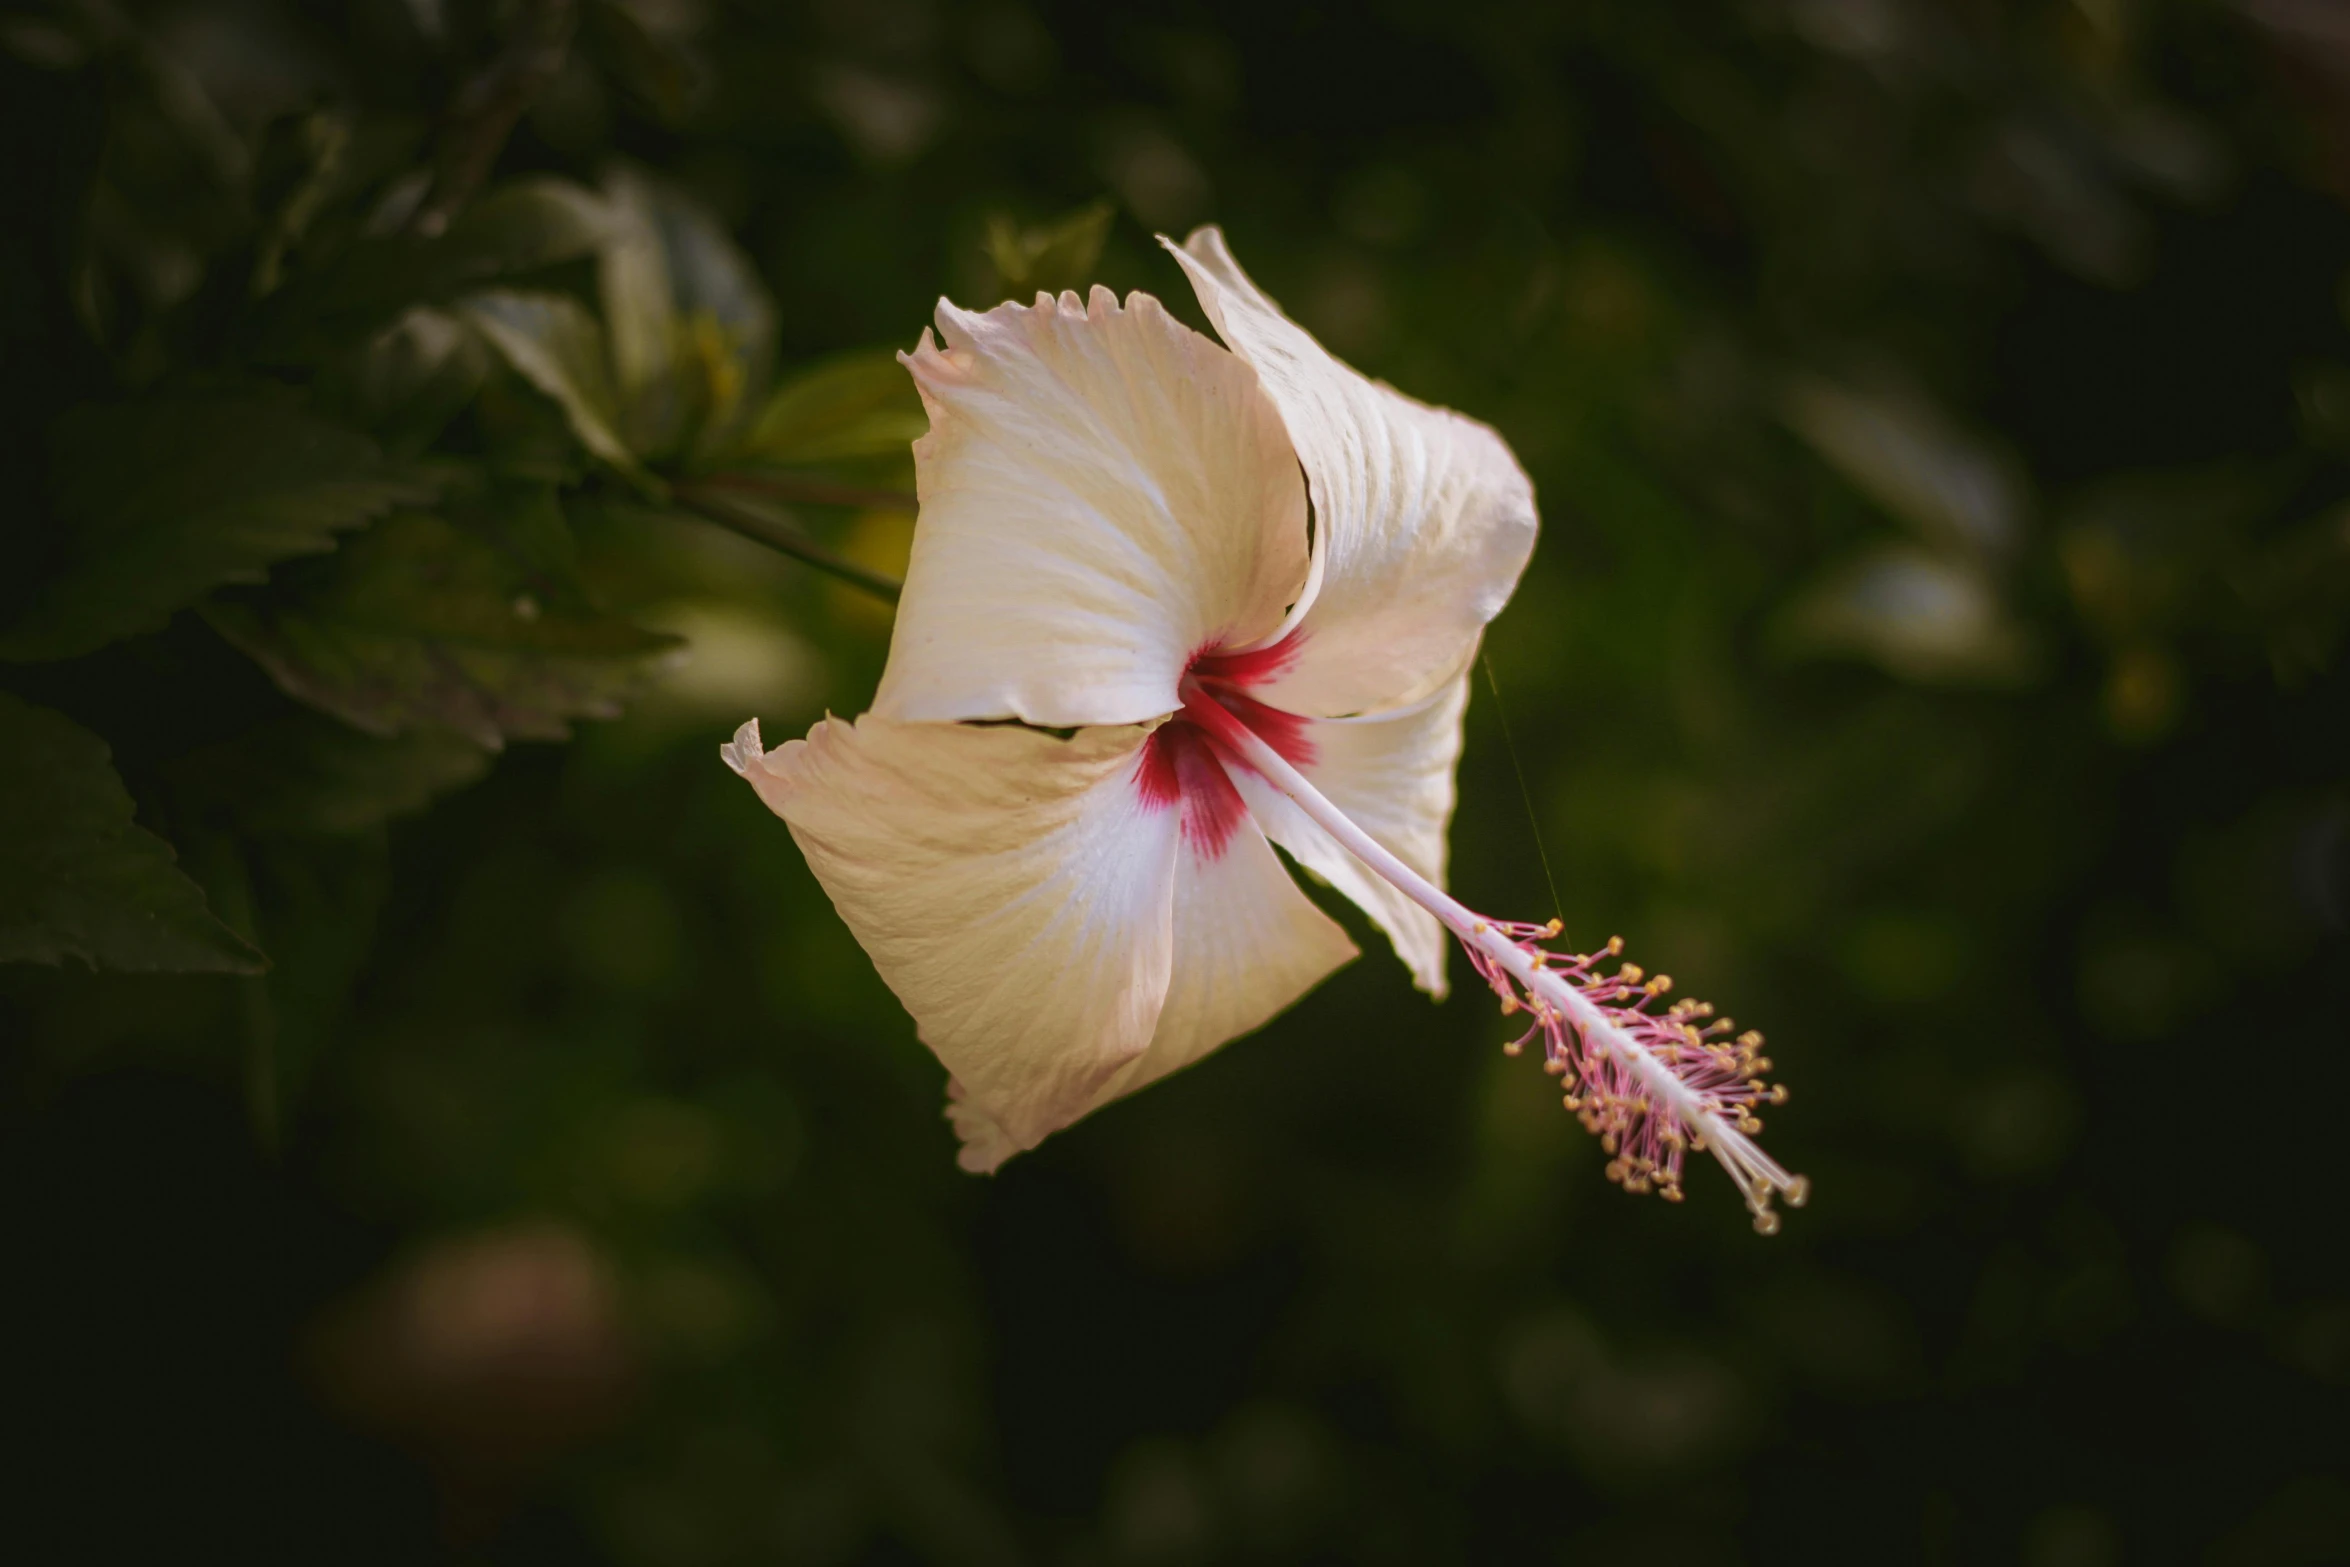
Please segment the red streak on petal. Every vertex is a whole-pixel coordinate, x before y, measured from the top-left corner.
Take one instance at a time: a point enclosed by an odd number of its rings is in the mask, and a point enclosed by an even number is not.
[[[1248,651],[1221,653],[1206,647],[1193,656],[1187,672],[1204,681],[1221,681],[1242,689],[1268,682],[1293,667],[1302,652],[1306,634],[1302,627],[1294,629],[1274,644]]]
[[[1146,739],[1134,784],[1144,805],[1154,811],[1180,807],[1182,839],[1200,858],[1212,860],[1222,855],[1246,815],[1246,806],[1226,769],[1234,763],[1211,744],[1203,728],[1179,713]],[[1268,705],[1244,694],[1245,688],[1267,682],[1293,665],[1303,642],[1303,632],[1294,632],[1269,647],[1232,654],[1215,653],[1212,645],[1193,656],[1185,674],[1202,698],[1218,703],[1294,765],[1309,766],[1316,756],[1308,719]]]
[[[1203,860],[1219,859],[1247,814],[1245,804],[1201,730],[1179,718],[1159,727],[1146,741],[1135,783],[1145,806],[1163,810],[1180,804],[1182,840]]]
[[[1175,746],[1167,737],[1176,724],[1171,722],[1151,734],[1144,743],[1135,785],[1145,806],[1159,810],[1171,808],[1179,804],[1182,797],[1181,781],[1175,760]]]
[[[1302,768],[1311,765],[1316,759],[1317,749],[1310,737],[1311,720],[1267,705],[1247,696],[1209,686],[1207,690],[1211,697],[1262,739],[1287,761]]]

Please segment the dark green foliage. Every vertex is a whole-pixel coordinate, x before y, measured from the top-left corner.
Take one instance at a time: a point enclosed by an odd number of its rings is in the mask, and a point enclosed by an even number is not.
[[[1035,294],[1082,290],[1096,278],[1098,261],[1117,210],[1111,202],[1096,202],[1056,222],[1038,227],[1023,227],[1001,213],[990,218],[987,236],[987,254],[997,273],[1004,297],[1025,301]]]
[[[212,916],[200,887],[176,867],[170,845],[133,823],[133,801],[112,768],[104,742],[60,716],[0,692],[0,962],[58,963],[70,958],[95,968],[135,972],[259,973],[267,966],[257,952]]]
[[[600,189],[550,172],[490,180],[500,140],[565,59],[572,7],[523,5],[474,41],[476,74],[437,125],[345,104],[286,109],[239,127],[176,55],[112,12],[69,6],[13,22],[6,49],[25,115],[69,127],[31,184],[1,270],[13,343],[63,334],[89,369],[44,393],[20,377],[16,494],[41,497],[0,536],[0,661],[56,667],[25,677],[104,725],[137,720],[133,673],[154,660],[136,641],[111,664],[81,662],[191,611],[289,697],[348,728],[257,710],[246,693],[180,703],[151,778],[210,841],[204,858],[229,888],[255,834],[361,834],[471,779],[508,740],[562,740],[579,718],[610,717],[679,642],[599,610],[583,576],[570,513],[630,494],[663,501],[674,478],[756,461],[764,475],[810,461],[898,462],[917,427],[865,379],[792,380],[781,439],[761,439],[777,363],[775,311],[756,273],[709,214],[653,175],[614,167]],[[156,843],[152,880],[90,878],[77,919],[112,936],[24,938],[17,958],[75,950],[118,966],[173,967],[160,956],[126,957],[120,933],[161,916],[134,902],[103,926],[109,884],[151,901],[169,881],[168,852]],[[628,12],[591,7],[591,40],[648,102],[682,109],[683,64]],[[24,795],[28,842],[68,793]],[[102,96],[108,116],[91,126],[64,112],[78,91]],[[823,479],[796,499],[840,504]],[[811,539],[807,559],[837,559]]]
[[[619,404],[606,355],[603,331],[584,305],[566,296],[497,291],[473,296],[465,306],[465,315],[519,375],[557,404],[582,448],[636,483],[658,491],[658,482],[642,467],[619,431]]]
[[[904,370],[893,359],[859,354],[821,365],[778,387],[745,433],[734,453],[746,464],[782,466],[868,460],[901,452],[928,427]]]
[[[457,315],[421,305],[406,312],[382,332],[329,368],[322,380],[322,392],[354,421],[366,425],[390,451],[413,455],[429,447],[481,392],[496,362],[492,351]]]
[[[322,569],[291,578],[263,602],[218,602],[206,612],[215,629],[261,664],[285,692],[368,733],[388,737],[425,729],[449,729],[490,750],[510,739],[565,739],[575,718],[615,716],[621,696],[640,679],[647,656],[673,646],[675,640],[597,613],[482,535],[439,516],[400,512],[352,540]],[[531,502],[500,497],[494,505],[520,510]]]
[[[162,396],[72,409],[54,427],[50,496],[62,560],[20,618],[0,632],[0,658],[22,661],[65,658],[88,652],[125,634],[159,628],[174,612],[226,584],[257,581],[280,560],[332,549],[336,536],[400,505],[429,501],[434,487],[388,463],[373,440],[316,417],[274,392]]]
[[[289,714],[236,737],[189,753],[173,765],[170,779],[176,801],[184,808],[252,834],[332,837],[360,833],[424,808],[445,793],[476,781],[490,766],[491,752],[454,730],[420,727],[383,739],[336,722],[304,714]]]
[[[592,191],[559,179],[524,180],[492,192],[460,214],[443,234],[418,236],[399,226],[424,187],[412,180],[387,190],[369,227],[390,226],[390,233],[362,232],[321,259],[315,276],[276,301],[264,315],[265,344],[274,351],[315,353],[339,338],[373,329],[413,304],[449,302],[465,291],[499,279],[538,272],[590,255],[609,233],[610,211]]]

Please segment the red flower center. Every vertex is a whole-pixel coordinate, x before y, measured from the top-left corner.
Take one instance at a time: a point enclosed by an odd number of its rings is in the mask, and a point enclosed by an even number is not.
[[[1143,803],[1154,809],[1180,808],[1183,841],[1199,858],[1213,860],[1223,853],[1247,812],[1228,769],[1246,766],[1215,746],[1206,731],[1181,712],[1155,730],[1145,743],[1136,782]],[[1305,768],[1315,759],[1306,719],[1260,702],[1246,692],[1272,680],[1295,663],[1303,635],[1294,631],[1276,643],[1260,649],[1224,653],[1212,644],[1195,653],[1186,666],[1183,687],[1193,700],[1210,700],[1224,708],[1293,765]]]

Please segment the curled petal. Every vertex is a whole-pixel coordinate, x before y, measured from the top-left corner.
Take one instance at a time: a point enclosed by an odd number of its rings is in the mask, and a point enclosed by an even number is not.
[[[1098,1101],[1101,1089],[1150,1047],[1170,985],[1179,814],[1145,807],[1134,784],[1145,727],[1087,730],[1068,740],[1016,726],[906,724],[869,714],[852,725],[828,718],[802,740],[762,754],[738,739],[730,756],[787,825],[837,909],[981,1118],[1014,1147],[1030,1147]]]
[[[1246,365],[1139,293],[1122,305],[1101,287],[1083,304],[1073,293],[974,314],[940,303],[938,330],[907,357],[932,422],[915,449],[921,516],[876,712],[900,719],[957,720],[1010,717],[1055,727],[1142,722],[1177,709],[1176,686],[1191,655],[1212,642],[1245,642],[1272,631],[1301,588],[1308,567],[1304,491],[1283,425]]]
[[[1538,528],[1531,483],[1496,432],[1457,413],[1419,403],[1341,364],[1287,317],[1238,267],[1218,230],[1209,226],[1171,250],[1192,280],[1204,309],[1234,353],[1253,367],[1279,413],[1309,481],[1314,512],[1314,584],[1290,616],[1305,638],[1296,665],[1256,695],[1278,707],[1316,717],[1367,712],[1416,700],[1457,670],[1482,629],[1503,607],[1530,555]]]

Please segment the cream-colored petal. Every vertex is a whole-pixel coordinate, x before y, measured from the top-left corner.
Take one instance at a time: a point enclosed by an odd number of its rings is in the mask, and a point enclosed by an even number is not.
[[[990,1174],[1021,1149],[997,1123],[972,1101],[960,1080],[949,1077],[946,1115],[959,1140],[958,1165],[974,1174]]]
[[[1308,566],[1304,490],[1283,424],[1246,365],[1139,293],[1123,305],[1099,287],[1085,305],[1073,293],[973,314],[941,302],[938,333],[905,357],[924,398],[932,429],[914,446],[921,513],[876,711],[897,719],[950,720],[1011,717],[1051,727],[1142,722],[1177,709],[1176,685],[1190,656],[1208,642],[1245,642],[1272,631],[1300,590]]]
[[[962,1089],[977,1117],[1016,1147],[1029,1147],[1097,1102],[1101,1089],[1149,1048],[1169,986],[1180,813],[1145,805],[1133,783],[1146,728],[1088,729],[1067,740],[1020,727],[901,723],[869,714],[853,724],[827,718],[802,740],[765,753],[747,726],[725,753],[787,824],[834,905]]]
[[[1208,861],[1187,850],[1178,857],[1174,900],[1174,954],[1168,992],[1149,1048],[1112,1079],[1103,1100],[1127,1094],[1190,1064],[1234,1038],[1258,1029],[1359,952],[1342,927],[1321,911],[1299,887],[1256,826],[1243,823],[1218,857]]]
[[[1254,368],[1279,412],[1309,480],[1314,511],[1316,590],[1292,616],[1306,634],[1300,658],[1286,674],[1254,695],[1290,711],[1322,716],[1364,712],[1412,701],[1438,686],[1509,598],[1534,546],[1537,522],[1531,482],[1496,432],[1459,414],[1420,403],[1339,363],[1243,274],[1216,228],[1196,230],[1181,249],[1168,242],[1225,343]]]
[[[1312,722],[1306,732],[1315,756],[1299,768],[1318,789],[1373,838],[1439,887],[1446,885],[1449,822],[1456,802],[1455,774],[1461,748],[1469,682],[1465,669],[1418,703],[1366,717]],[[1259,775],[1236,769],[1234,779],[1254,818],[1275,843],[1354,902],[1388,934],[1419,987],[1440,1000],[1447,992],[1448,936],[1436,918],[1372,872]]]
[[[1203,859],[1186,849],[1178,857],[1174,886],[1173,959],[1166,998],[1149,1046],[1097,1089],[1081,1114],[1124,1096],[1197,1061],[1228,1041],[1258,1029],[1358,952],[1348,935],[1301,891],[1258,829],[1244,822],[1215,859]],[[949,1117],[963,1141],[961,1161],[966,1168],[991,1171],[1019,1147],[972,1104],[967,1091],[950,1087]]]

